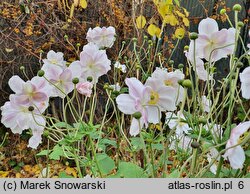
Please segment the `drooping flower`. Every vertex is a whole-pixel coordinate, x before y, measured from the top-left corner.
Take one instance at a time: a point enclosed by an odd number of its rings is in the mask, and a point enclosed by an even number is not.
[[[204,63],[202,59],[198,57],[194,56],[194,46],[193,41],[195,40],[191,40],[191,42],[189,46],[189,51],[187,52],[185,52],[185,56],[186,56],[188,61],[192,64],[193,68],[196,72],[199,79],[205,81],[209,80],[208,79],[208,73],[204,66]],[[209,79],[211,79],[211,77],[209,74]],[[196,54],[197,56],[197,51]]]
[[[250,127],[250,121],[245,121],[247,122],[240,123],[239,125],[232,129],[229,140],[228,140],[226,145],[226,149],[229,148],[225,153],[223,157],[229,160],[230,164],[233,169],[239,169],[243,168],[243,166],[245,159],[245,154],[243,149],[240,145],[236,145],[240,142],[240,136],[244,134]],[[236,147],[233,147],[234,146]],[[230,148],[231,147],[233,148]]]
[[[139,120],[133,118],[131,123],[130,130],[130,134],[133,136],[139,134],[140,130],[143,126],[148,124],[148,115],[146,107],[147,103],[150,99],[150,88],[147,87],[142,84],[138,79],[134,78],[126,78],[125,81],[126,85],[128,86],[129,92],[128,94],[121,94],[117,96],[116,100],[118,107],[119,110],[125,114],[131,115],[137,112],[140,112],[142,116]],[[139,125],[140,122],[140,126]]]
[[[212,105],[212,101],[207,98],[207,97],[203,95],[202,97],[201,95],[202,105],[205,112],[210,112],[210,109]]]
[[[248,67],[244,69],[242,73],[240,73],[241,89],[242,94],[243,98],[248,99],[250,99],[250,67]]]
[[[89,29],[87,33],[87,37],[86,37],[89,43],[93,43],[97,45],[99,49],[100,48],[106,48],[104,47],[110,48],[112,47],[116,38],[115,39],[116,31],[115,33],[115,28],[111,26],[107,27],[103,27],[101,28],[99,27],[95,27],[94,29],[90,28]]]
[[[148,121],[151,123],[155,124],[160,122],[161,112],[164,111],[173,111],[176,109],[175,102],[175,89],[172,87],[167,87],[162,84],[159,84],[157,79],[151,77],[146,80],[145,86],[148,86],[150,89],[150,100],[146,103],[149,105],[145,108],[147,108],[148,116]]]
[[[30,81],[25,82],[18,76],[16,75],[11,77],[8,83],[10,87],[15,93],[15,99],[20,103],[25,104],[29,103],[33,104],[44,103],[44,105],[47,105],[47,103],[51,94],[51,88],[48,83],[45,79],[37,76],[33,77]]]
[[[156,69],[152,74],[152,78],[158,80],[158,84],[161,84],[165,86],[172,87],[174,90],[175,88],[175,96],[176,104],[178,104],[183,100],[184,88],[178,84],[178,81],[184,79],[184,75],[180,70],[176,70],[173,72],[168,72],[167,69],[161,68],[156,68]]]
[[[217,168],[217,161],[221,160],[220,159],[220,155],[218,156],[219,153],[216,148],[212,148],[207,154],[207,159],[209,163],[213,162],[213,160],[215,160],[213,164],[211,165],[210,170],[213,174],[216,174]]]
[[[176,128],[176,134],[179,138],[181,136],[189,133],[188,131],[192,130],[189,126],[183,114],[179,111],[178,110],[177,115],[171,112],[167,112],[166,115],[166,122],[168,125],[170,129],[172,129]]]
[[[122,64],[118,61],[116,61],[116,63],[114,65],[115,68],[119,69],[122,73],[126,73],[127,69],[126,65]]]
[[[76,61],[71,64],[71,65],[80,66],[81,68],[80,82],[87,81],[88,76],[89,77],[92,77],[94,83],[98,82],[98,78],[103,75],[107,73],[111,68],[110,65],[111,65],[111,61],[108,58],[105,50],[99,50],[99,48],[94,44],[88,44],[83,47],[83,50],[80,54],[80,61]]]
[[[3,123],[6,127],[11,129],[13,133],[16,133],[21,134],[23,130],[27,129],[31,129],[34,134],[38,133],[42,134],[45,124],[46,126],[46,121],[42,115],[41,115],[45,109],[43,103],[38,104],[38,102],[35,107],[34,105],[33,107],[31,103],[24,104],[20,103],[16,100],[16,95],[12,94],[11,96],[10,94],[10,101],[6,102],[1,108],[2,113],[1,123]],[[33,136],[30,141],[30,147],[35,148],[36,148],[41,141],[36,141]],[[30,109],[31,105],[33,110],[31,111]]]
[[[88,82],[82,82],[77,84],[76,88],[79,93],[88,97],[90,97],[92,92],[93,85],[92,83],[87,81]]]
[[[196,41],[197,57],[204,58],[208,61],[210,60],[212,61],[216,61],[222,58],[224,58],[228,56],[226,55],[232,54],[234,49],[235,33],[236,30],[234,28],[226,29],[219,30],[218,24],[215,20],[210,18],[207,18],[202,20],[199,24],[198,28],[199,36],[197,40]]]

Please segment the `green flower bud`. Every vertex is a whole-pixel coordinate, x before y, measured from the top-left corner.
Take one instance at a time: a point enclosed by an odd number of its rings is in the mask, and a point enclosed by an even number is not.
[[[185,46],[184,47],[184,51],[188,51],[189,50],[189,46],[187,45]]]
[[[198,34],[194,32],[192,32],[191,34],[190,32],[189,38],[192,40],[194,40],[198,38]]]
[[[192,87],[192,83],[191,80],[187,79],[186,79],[182,82],[182,86],[187,88],[191,88]]]
[[[76,77],[72,79],[72,83],[76,85],[77,84],[79,83],[79,78]]]
[[[108,88],[109,90],[109,84],[107,83],[105,83],[103,87],[103,89],[107,90]]]
[[[135,112],[132,116],[136,119],[140,119],[142,115],[141,112]]]
[[[68,39],[68,35],[64,35],[64,38],[67,39]]]
[[[20,66],[20,70],[23,71],[25,70],[25,67],[24,66]]]
[[[174,64],[174,60],[169,60],[169,65],[173,65]]]
[[[226,9],[221,9],[220,12],[221,15],[224,15],[226,13]]]
[[[238,27],[241,28],[244,26],[244,23],[241,21],[238,22]]]
[[[184,68],[184,64],[180,63],[178,66],[179,69],[183,69]]]
[[[134,42],[137,42],[137,38],[132,38],[133,43]]]
[[[45,72],[43,70],[39,70],[37,74],[39,77],[40,77],[44,76]]]
[[[87,81],[92,82],[93,81],[93,77],[89,76],[88,78],[87,76]]]
[[[125,45],[126,43],[126,41],[122,41],[122,44]]]
[[[148,38],[148,36],[145,35],[144,38],[146,41]]]
[[[191,144],[191,147],[196,149],[200,147],[200,145],[197,141],[193,141]]]
[[[242,8],[243,7],[239,4],[235,4],[233,7],[233,10],[236,11],[240,12]]]
[[[240,68],[244,66],[245,65],[241,62],[237,62],[236,65],[239,69]]]
[[[82,45],[79,43],[77,43],[76,46],[79,47]]]
[[[44,136],[47,137],[48,137],[50,133],[49,132],[48,130],[45,130],[43,133]]]

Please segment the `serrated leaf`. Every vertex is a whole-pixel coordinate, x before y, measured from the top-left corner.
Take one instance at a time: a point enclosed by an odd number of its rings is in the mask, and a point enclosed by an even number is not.
[[[146,24],[146,18],[142,15],[141,15],[137,17],[136,20],[136,24],[138,29],[140,29],[144,28],[144,27]]]
[[[168,175],[167,178],[180,178],[180,173],[178,169],[175,170]]]

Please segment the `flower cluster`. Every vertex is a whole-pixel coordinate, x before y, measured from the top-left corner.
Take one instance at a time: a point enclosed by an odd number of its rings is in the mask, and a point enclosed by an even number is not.
[[[146,81],[145,84],[141,83],[138,79],[134,78],[126,78],[125,82],[129,89],[129,94],[120,94],[116,99],[119,110],[125,114],[129,114],[132,115],[138,112],[142,115],[140,118],[133,117],[130,128],[130,134],[135,136],[135,135],[139,134],[140,130],[144,125],[147,126],[149,122],[155,124],[160,122],[161,112],[166,111],[172,111],[176,110],[176,105],[180,102],[183,95],[183,87],[178,84],[178,81],[183,79],[184,75],[181,71],[177,70],[174,72],[168,72],[167,69],[157,68],[152,74]]]
[[[82,51],[80,54],[80,60],[74,62],[67,66],[62,53],[51,50],[47,53],[47,58],[43,60],[43,65],[41,69],[43,75],[36,76],[25,82],[18,76],[13,76],[9,81],[9,85],[15,94],[10,95],[10,101],[6,102],[1,108],[2,114],[1,122],[7,127],[11,129],[13,133],[17,133],[21,134],[24,129],[31,129],[33,135],[29,141],[29,147],[36,148],[41,143],[43,131],[46,126],[46,120],[43,114],[48,107],[50,97],[56,97],[65,98],[75,88],[81,94],[87,97],[91,96],[93,84],[97,83],[99,77],[107,73],[111,68],[111,62],[108,58],[105,50],[101,50],[101,48],[110,48],[113,44],[115,40],[115,29],[112,27],[104,28],[97,27],[88,31],[87,36],[88,44],[84,46]],[[78,78],[78,83],[74,83],[74,78]],[[89,81],[90,78],[92,82]]]

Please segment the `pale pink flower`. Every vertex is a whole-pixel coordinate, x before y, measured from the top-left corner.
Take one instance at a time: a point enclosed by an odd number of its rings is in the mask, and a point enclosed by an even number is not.
[[[93,83],[97,83],[99,77],[105,74],[111,69],[110,64],[111,66],[111,62],[108,58],[105,50],[99,50],[99,49],[96,45],[92,44],[88,44],[83,47],[83,50],[80,54],[80,61],[75,61],[72,65],[74,64],[75,66],[80,65],[81,69],[81,72],[80,81],[86,81],[88,77],[92,77],[93,79]]]
[[[132,120],[130,128],[130,134],[134,136],[138,134],[139,134],[140,130],[143,126],[148,124],[148,115],[146,107],[147,103],[150,99],[150,88],[147,87],[142,84],[138,79],[134,78],[126,78],[125,81],[126,85],[128,86],[129,92],[128,94],[121,94],[117,96],[116,100],[118,107],[119,110],[125,114],[131,115],[139,111],[142,115],[138,122],[138,120],[134,118]],[[140,122],[140,126],[139,125]]]
[[[196,41],[197,57],[204,58],[208,61],[210,60],[212,61],[216,61],[222,58],[224,58],[228,56],[226,55],[232,54],[234,49],[235,33],[236,30],[234,28],[226,29],[219,30],[217,22],[214,19],[208,18],[202,20],[199,24],[198,28],[199,36],[197,40]],[[210,57],[211,54],[211,59]]]
[[[78,83],[76,86],[76,88],[79,93],[88,97],[90,97],[92,92],[93,84],[90,82],[80,82],[82,83]]]
[[[210,113],[210,109],[212,105],[212,101],[207,98],[207,97],[203,95],[202,97],[201,95],[202,104],[204,111],[208,113],[209,111]]]
[[[167,112],[166,115],[166,122],[170,129],[174,129],[176,130],[175,134],[176,132],[177,137],[181,137],[183,135],[188,134],[191,129],[186,121],[186,120],[183,114],[179,111],[178,110],[177,115],[171,112]]]
[[[217,168],[217,163],[220,159],[220,155],[218,156],[219,153],[216,148],[212,148],[207,154],[207,159],[210,164],[213,160],[215,160],[211,167],[210,166],[210,171],[214,174],[216,174]]]
[[[178,81],[184,79],[184,75],[180,70],[176,70],[173,72],[168,72],[167,69],[163,68],[156,68],[156,69],[152,74],[152,78],[158,80],[158,84],[159,84],[170,87],[174,89],[175,89],[174,95],[175,93],[175,98],[176,104],[178,104],[183,100],[184,88],[178,84]]]
[[[242,73],[240,73],[241,88],[242,96],[242,97],[246,99],[250,99],[250,67],[248,67],[244,69]]]
[[[159,80],[151,77],[149,77],[146,81],[145,86],[148,86],[150,89],[150,100],[146,103],[149,105],[145,108],[147,108],[148,116],[148,121],[155,124],[160,122],[161,114],[162,111],[173,111],[176,109],[175,102],[175,89],[172,87],[168,87],[162,84],[159,84]]]
[[[1,123],[3,123],[6,127],[11,129],[13,133],[16,133],[21,134],[23,130],[31,128],[30,129],[33,131],[43,131],[46,122],[43,116],[41,115],[44,110],[44,106],[43,103],[37,104],[35,105],[37,106],[33,106],[34,110],[33,111],[29,111],[29,107],[33,105],[31,103],[25,104],[18,103],[18,100],[17,102],[14,94],[10,95],[10,101],[6,102],[1,108],[2,113]],[[33,112],[33,117],[32,115]]]
[[[187,52],[185,52],[185,54],[188,60],[192,65],[194,70],[196,71],[197,75],[200,80],[207,81],[208,79],[208,73],[204,66],[204,64],[203,60],[198,57],[195,57],[194,54],[194,46],[193,41],[192,39],[189,47],[189,51]],[[209,76],[209,79],[213,78],[211,77],[213,76]]]
[[[126,73],[127,69],[126,65],[119,63],[121,62],[116,61],[116,63],[114,65],[115,68],[119,69],[122,73]]]
[[[68,66],[66,66],[66,62],[63,57],[63,53],[61,52],[55,52],[52,50],[50,50],[47,54],[47,58],[45,59],[43,59],[43,63],[44,63],[42,68],[45,72],[49,70],[52,71],[54,70],[52,69],[64,69]]]
[[[28,147],[32,147],[30,148],[36,149],[41,142],[42,144],[42,137],[43,131],[33,130],[32,131],[32,136],[29,140],[29,142]]]
[[[82,72],[82,70],[81,66],[77,63],[72,63],[70,66],[64,69],[58,68],[50,68],[45,71],[45,77],[52,83],[51,85],[52,91],[51,95],[52,97],[56,97],[58,96],[62,98],[63,98],[74,89],[74,85],[72,81],[72,79],[76,77],[79,78]]]
[[[93,43],[97,45],[99,49],[100,48],[106,48],[104,47],[110,48],[112,47],[116,38],[115,37],[116,34],[115,29],[115,28],[111,26],[109,27],[105,27],[99,28],[101,27],[95,27],[94,29],[90,28],[89,29],[87,33],[87,37],[86,37],[89,43]]]
[[[16,100],[20,103],[26,104],[28,103],[35,104],[44,102],[48,102],[51,94],[51,88],[48,83],[45,79],[37,76],[33,77],[31,80],[24,82],[19,76],[15,75],[10,78],[8,83],[10,87],[15,93],[16,94],[15,96]]]
[[[225,153],[223,157],[228,159],[232,168],[235,169],[239,169],[243,168],[243,166],[245,159],[245,154],[243,149],[240,145],[236,145],[240,142],[240,136],[244,134],[250,127],[250,121],[248,121],[246,122],[240,123],[239,125],[232,129],[230,137],[226,145],[226,149],[229,148],[227,151]],[[232,146],[236,146],[232,148],[230,148]]]

